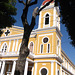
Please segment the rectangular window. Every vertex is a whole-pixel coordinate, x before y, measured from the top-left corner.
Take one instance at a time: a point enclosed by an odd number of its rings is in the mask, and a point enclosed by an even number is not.
[[[41,44],[41,48],[40,52],[43,53],[43,44]]]
[[[47,53],[50,53],[50,44],[48,44],[47,47]]]

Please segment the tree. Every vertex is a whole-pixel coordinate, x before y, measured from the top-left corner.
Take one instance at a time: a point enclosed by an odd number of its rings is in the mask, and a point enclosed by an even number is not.
[[[59,4],[61,16],[62,18],[62,23],[65,24],[66,29],[67,27],[68,34],[69,34],[72,41],[71,40],[71,44],[75,47],[75,33],[74,35],[75,29],[75,24],[74,26],[75,22],[75,0],[57,0],[58,3],[59,1],[58,5]]]
[[[30,26],[27,20],[27,16],[29,7],[35,4],[37,4],[37,1],[39,0],[36,0],[32,2],[32,0],[26,0],[26,2],[25,2],[22,0],[17,0],[21,3],[24,4],[25,7],[24,7],[22,16],[21,17],[24,29],[24,32],[21,46],[20,51],[19,58],[18,58],[16,70],[15,75],[23,75],[24,71],[24,67],[26,66],[24,66],[26,58],[28,55],[29,54],[28,43],[30,35],[31,32],[35,25],[36,16],[39,15],[39,12],[51,3],[53,0],[51,0],[47,3],[40,9],[38,9],[38,7],[35,8],[33,12],[32,17],[31,23]],[[75,24],[75,22],[73,18],[75,17],[75,13],[74,15],[75,11],[75,1],[73,0],[64,0],[66,1],[62,0],[55,0],[55,6],[59,5],[60,7],[60,11],[62,18],[62,23],[64,23],[67,28],[68,31],[70,36],[72,37],[69,37],[73,40],[72,43],[75,47],[75,36],[73,35],[74,31],[74,25],[72,24]],[[4,0],[0,2],[0,8],[1,7],[1,5],[4,7],[1,8],[0,9],[1,13],[0,11],[0,15],[3,19],[3,17],[7,17],[4,19],[3,20],[4,23],[3,24],[1,18],[0,21],[0,28],[3,28],[11,26],[15,21],[13,17],[10,15],[16,15],[16,13],[12,12],[14,13],[10,12],[13,14],[9,14],[9,16],[7,16],[8,14],[6,13],[9,13],[4,6],[8,7],[9,7],[9,4],[12,8],[11,4],[12,3],[8,1],[12,1],[10,0]],[[8,17],[9,17],[8,20],[6,20],[7,18]],[[17,9],[13,10],[13,11],[17,11],[15,10]],[[8,6],[7,4],[8,3]],[[5,16],[2,16],[3,15]],[[11,22],[8,22],[9,21]]]
[[[16,0],[0,0],[0,29],[6,28],[7,27],[11,27],[16,21],[13,16],[17,15],[16,14],[16,10],[18,9],[15,8]],[[2,30],[0,30],[0,36],[2,34]]]
[[[35,22],[37,14],[38,16],[39,14],[39,12],[51,3],[53,0],[51,0],[47,3],[40,9],[38,9],[38,7],[35,8],[33,12],[32,17],[31,23],[30,26],[27,20],[27,16],[29,7],[35,4],[37,4],[37,1],[39,0],[36,0],[32,2],[32,0],[26,0],[26,4],[23,0],[18,0],[20,4],[21,3],[24,4],[25,8],[24,6],[22,17],[21,15],[22,24],[23,22],[24,32],[22,42],[20,49],[19,56],[16,67],[15,75],[24,75],[24,71],[26,58],[29,54],[30,50],[29,52],[28,45],[28,43],[31,32],[33,29],[36,23]]]

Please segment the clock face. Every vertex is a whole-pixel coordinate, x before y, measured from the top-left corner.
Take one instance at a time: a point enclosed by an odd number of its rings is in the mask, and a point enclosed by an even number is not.
[[[47,43],[48,42],[48,38],[46,36],[43,40],[44,43]]]

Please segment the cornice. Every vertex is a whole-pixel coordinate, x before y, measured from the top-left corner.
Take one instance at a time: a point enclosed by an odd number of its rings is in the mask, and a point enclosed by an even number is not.
[[[33,59],[44,59],[49,58],[53,58],[57,59],[60,63],[63,63],[63,60],[58,56],[54,54],[46,55],[35,55],[31,53],[30,53],[28,57],[32,58]]]
[[[74,68],[75,66],[73,63],[63,50],[61,48],[61,51],[65,56],[71,63],[73,66]],[[62,53],[61,55],[63,56]]]
[[[74,75],[72,72],[67,69],[62,65],[63,70],[64,69],[72,75]]]

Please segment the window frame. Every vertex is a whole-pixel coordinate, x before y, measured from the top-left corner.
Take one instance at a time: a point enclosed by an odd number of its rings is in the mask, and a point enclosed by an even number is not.
[[[43,53],[43,49],[44,49],[44,47],[43,44],[40,45],[40,53]],[[41,48],[42,45],[42,48]],[[41,50],[42,49],[42,50]]]
[[[49,42],[49,37],[43,37],[42,41],[42,43],[46,44]],[[45,43],[43,41],[45,38],[48,38],[48,41]]]
[[[41,75],[41,70],[44,68],[47,70],[47,74],[45,75],[48,75],[49,71],[47,67],[42,67],[41,67],[39,71],[39,75]]]
[[[35,42],[31,41],[28,46],[29,50],[30,48],[30,44],[33,43],[33,48],[32,52],[30,51],[32,54],[34,51],[34,43]]]
[[[49,14],[46,14],[45,17],[45,25],[48,25],[49,23]],[[47,23],[47,21],[48,21],[48,22]]]
[[[57,75],[61,75],[60,74],[60,72],[58,68],[57,73]],[[59,74],[58,73],[59,71]]]
[[[50,27],[50,13],[48,12],[46,13],[45,13],[44,17],[43,28],[47,27],[45,26],[49,27]],[[47,13],[49,16],[49,24],[47,24],[45,25],[45,20]]]
[[[7,43],[5,42],[2,44],[1,51],[4,53],[4,52],[7,52],[7,48],[8,48],[8,46]],[[7,46],[6,50],[5,50],[5,46]],[[3,49],[3,46],[4,46],[4,49]],[[6,45],[5,44],[6,44]],[[5,45],[5,46],[4,46]],[[3,50],[2,50],[3,49]]]

